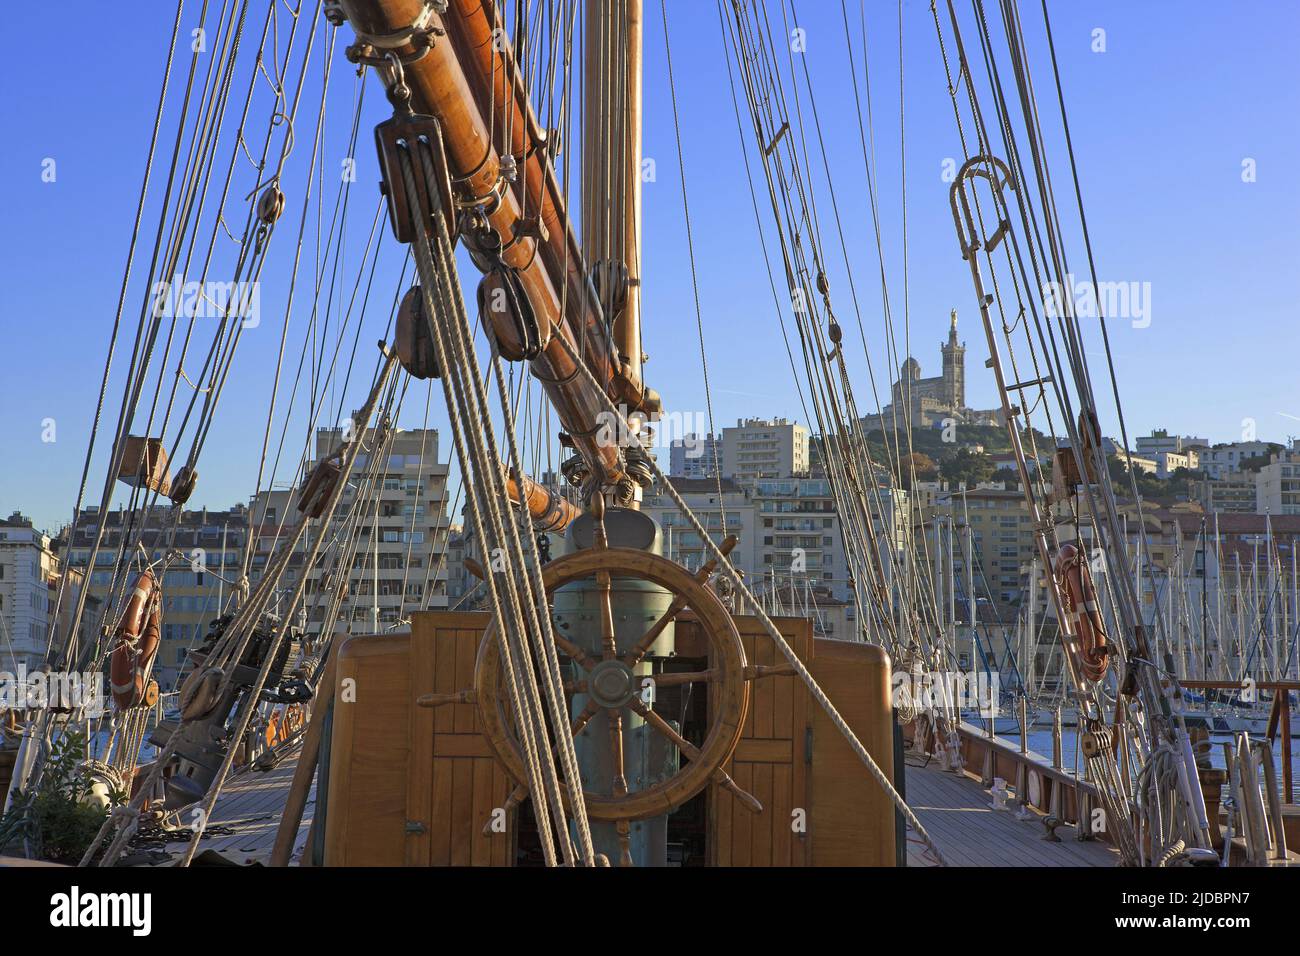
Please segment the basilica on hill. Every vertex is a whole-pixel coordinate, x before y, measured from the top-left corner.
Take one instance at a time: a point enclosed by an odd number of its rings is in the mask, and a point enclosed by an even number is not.
[[[864,426],[867,430],[890,429],[909,423],[914,428],[942,427],[945,420],[951,419],[960,424],[998,425],[1001,421],[1000,410],[975,410],[967,407],[965,391],[965,345],[957,340],[957,314],[955,308],[951,313],[948,340],[940,345],[942,372],[939,376],[923,378],[919,361],[910,355],[901,366],[899,379],[892,384],[890,403],[877,415],[865,416]]]

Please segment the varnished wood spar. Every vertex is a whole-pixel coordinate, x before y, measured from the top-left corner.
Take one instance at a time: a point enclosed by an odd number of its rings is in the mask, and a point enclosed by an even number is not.
[[[522,500],[528,509],[535,529],[541,531],[562,532],[582,513],[581,509],[552,490],[541,485],[525,474],[519,481],[511,474],[506,477],[506,492],[511,501],[517,503]]]
[[[642,380],[641,303],[641,196],[642,0],[586,0],[584,10],[582,202],[584,250],[592,267],[604,260],[620,261],[627,271],[626,303],[612,318],[613,340],[623,366],[621,375],[638,387]]]
[[[568,281],[567,299],[573,319],[580,314],[589,331],[600,331],[601,338],[585,338],[587,362],[599,378],[607,373],[612,394],[631,410],[658,411],[660,397],[638,380],[626,363],[610,364],[605,350],[610,342],[607,333],[589,327],[597,315],[586,271],[593,260],[579,245],[567,214],[566,193],[546,152],[537,145],[547,136],[533,111],[510,44],[499,50],[495,31],[502,26],[501,5],[491,0],[449,0],[449,13],[444,20],[482,109],[492,106],[496,115],[496,132],[506,131],[512,138],[508,148],[511,155],[529,157],[521,166],[529,211],[536,210],[546,229],[539,251],[552,276],[564,275]],[[574,322],[572,327],[582,341],[581,326]],[[639,67],[632,67],[639,83]]]
[[[321,680],[317,687],[315,702],[299,758],[281,816],[269,865],[275,867],[287,867],[318,763],[323,725],[333,696],[337,669],[337,650],[343,638],[336,634],[331,640]]]
[[[411,89],[414,108],[435,115],[441,123],[449,167],[460,199],[500,196],[483,204],[489,223],[503,239],[502,259],[516,271],[547,346],[531,364],[576,446],[599,477],[610,483],[623,475],[617,445],[601,440],[593,425],[605,409],[604,397],[593,392],[571,357],[585,347],[585,361],[613,398],[635,408],[657,403],[622,378],[605,323],[587,275],[584,257],[568,224],[562,197],[543,147],[545,138],[526,106],[524,123],[516,129],[505,117],[521,110],[514,95],[494,101],[486,93],[494,74],[502,85],[519,81],[509,51],[495,51],[492,27],[477,0],[468,14],[454,4],[445,15],[431,12],[429,22],[435,37],[426,54],[405,66],[405,80]],[[361,35],[392,35],[410,27],[427,9],[423,0],[341,0],[349,22]],[[502,185],[499,150],[489,137],[489,125],[496,131],[514,129],[519,143],[510,144],[510,153],[518,158],[521,174],[516,186]],[[409,42],[392,51],[401,56],[416,52]],[[562,312],[560,289],[567,313]]]

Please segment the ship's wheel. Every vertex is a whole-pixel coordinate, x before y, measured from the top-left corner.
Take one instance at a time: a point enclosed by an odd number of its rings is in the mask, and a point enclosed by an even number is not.
[[[559,587],[594,577],[603,650],[596,657],[560,634],[555,633],[556,648],[576,664],[581,676],[564,684],[573,711],[572,694],[586,694],[587,704],[574,718],[568,731],[576,737],[601,710],[607,714],[613,760],[611,780],[606,792],[583,789],[587,813],[592,820],[616,822],[622,836],[629,821],[668,814],[714,781],[732,793],[746,808],[759,813],[761,804],[735,784],[722,768],[739,741],[748,705],[748,681],[776,669],[748,667],[736,624],[716,594],[706,586],[711,566],[694,575],[676,562],[643,550],[603,547],[602,535],[597,535],[596,546],[568,554],[545,565],[543,580],[549,601]],[[668,624],[686,607],[694,613],[709,647],[709,666],[703,671],[657,674],[653,678],[656,687],[701,683],[709,688],[709,724],[702,744],[696,747],[642,700],[642,679],[635,670]],[[515,806],[527,795],[524,756],[508,709],[498,638],[492,625],[480,645],[475,676],[475,695],[488,741],[518,786],[509,801]],[[629,792],[624,772],[623,739],[624,713],[634,713],[678,748],[685,761],[677,772],[645,789]],[[628,651],[618,652],[612,608],[612,578],[637,578],[663,587],[674,596],[671,605]]]

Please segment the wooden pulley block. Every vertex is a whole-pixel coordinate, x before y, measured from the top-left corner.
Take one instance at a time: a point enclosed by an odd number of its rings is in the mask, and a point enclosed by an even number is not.
[[[576,737],[601,709],[608,713],[611,728],[621,728],[625,710],[636,714],[688,758],[677,772],[640,790],[628,792],[620,756],[613,769],[614,778],[593,790],[583,789],[588,818],[607,822],[630,821],[668,814],[713,782],[732,793],[747,810],[762,810],[757,800],[740,790],[722,768],[740,740],[749,700],[749,680],[758,675],[748,675],[744,650],[733,618],[702,577],[663,557],[639,549],[596,547],[572,552],[549,562],[541,572],[548,597],[564,585],[594,577],[600,589],[603,655],[588,654],[557,631],[554,635],[556,648],[585,672],[579,682],[589,697],[587,705],[568,730]],[[708,682],[709,725],[703,742],[697,746],[683,739],[674,727],[640,699],[641,683],[633,668],[647,653],[666,621],[657,622],[630,650],[620,656],[615,647],[609,580],[615,577],[641,579],[663,587],[675,596],[666,618],[687,607],[696,617],[709,646],[709,667],[703,672],[656,676],[656,682],[670,679],[675,683]],[[473,694],[490,747],[520,787],[515,789],[522,800],[527,774],[514,720],[508,714],[499,641],[493,624],[479,645]],[[566,805],[569,800],[568,781],[561,784]]]
[[[197,469],[193,469],[188,465],[183,465],[176,473],[168,498],[175,504],[180,505],[185,504],[191,496],[196,484],[198,476]]]
[[[146,488],[164,495],[169,495],[171,483],[168,474],[168,457],[161,438],[128,435],[124,444],[117,478],[132,487]]]
[[[549,323],[534,310],[514,271],[508,268],[497,268],[486,273],[480,283],[477,294],[480,318],[490,333],[494,335],[501,355],[509,361],[530,361],[541,353],[549,343],[552,331]]]
[[[437,119],[429,115],[400,112],[375,127],[375,140],[383,179],[381,190],[386,197],[390,222],[396,239],[409,244],[417,237],[412,225],[412,211],[417,209],[426,234],[431,231],[435,210],[443,212],[447,230],[454,231],[454,205],[450,174],[446,164],[440,127]],[[431,183],[425,173],[424,160],[426,156],[431,160],[434,173]],[[403,166],[408,164],[415,192],[409,193]]]
[[[156,705],[160,696],[160,689],[156,680],[150,679],[146,685],[143,697],[142,704],[147,707],[152,707]]]
[[[432,334],[426,313],[422,286],[416,285],[410,288],[401,301],[397,315],[394,342],[400,363],[411,376],[418,379],[436,378],[440,376]]]
[[[179,702],[182,719],[187,721],[196,720],[212,712],[219,700],[221,684],[225,675],[221,667],[206,667],[192,671],[186,678],[179,691]]]
[[[342,470],[336,456],[331,456],[318,462],[305,481],[297,505],[298,511],[312,518],[320,518],[323,513],[334,490],[342,479]]]
[[[285,196],[276,185],[270,185],[263,192],[259,199],[257,210],[258,219],[264,224],[269,226],[275,223],[282,213],[285,205]]]
[[[1083,447],[1081,456],[1084,462],[1087,479],[1090,484],[1096,483],[1098,479],[1094,458],[1097,449],[1101,447],[1102,441],[1100,426],[1096,416],[1091,410],[1080,410],[1078,421],[1078,429]]]
[[[1067,499],[1077,490],[1081,483],[1080,473],[1073,450],[1069,445],[1055,449],[1052,459],[1052,490],[1049,499],[1054,502]]]
[[[630,282],[630,276],[626,265],[622,260],[606,259],[595,264],[592,270],[591,278],[607,322],[617,317],[626,308]]]

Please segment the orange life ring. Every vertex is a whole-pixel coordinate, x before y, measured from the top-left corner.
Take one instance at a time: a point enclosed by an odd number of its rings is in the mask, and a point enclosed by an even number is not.
[[[263,733],[263,741],[265,746],[269,748],[274,747],[281,737],[281,723],[280,719],[282,711],[278,710],[274,710],[270,716]]]
[[[1108,668],[1109,652],[1103,619],[1089,568],[1077,546],[1073,544],[1064,544],[1054,562],[1054,572],[1065,599],[1066,609],[1077,638],[1079,651],[1077,657],[1081,672],[1090,681],[1100,681]]]
[[[133,591],[115,634],[115,642],[110,661],[110,681],[112,696],[118,708],[123,710],[140,704],[144,701],[150,674],[161,639],[161,615],[162,593],[152,572],[147,569],[136,578]]]
[[[263,739],[266,746],[270,748],[287,742],[295,733],[301,729],[305,722],[303,718],[304,710],[300,704],[295,703],[282,705],[273,711],[269,718],[263,734]]]

